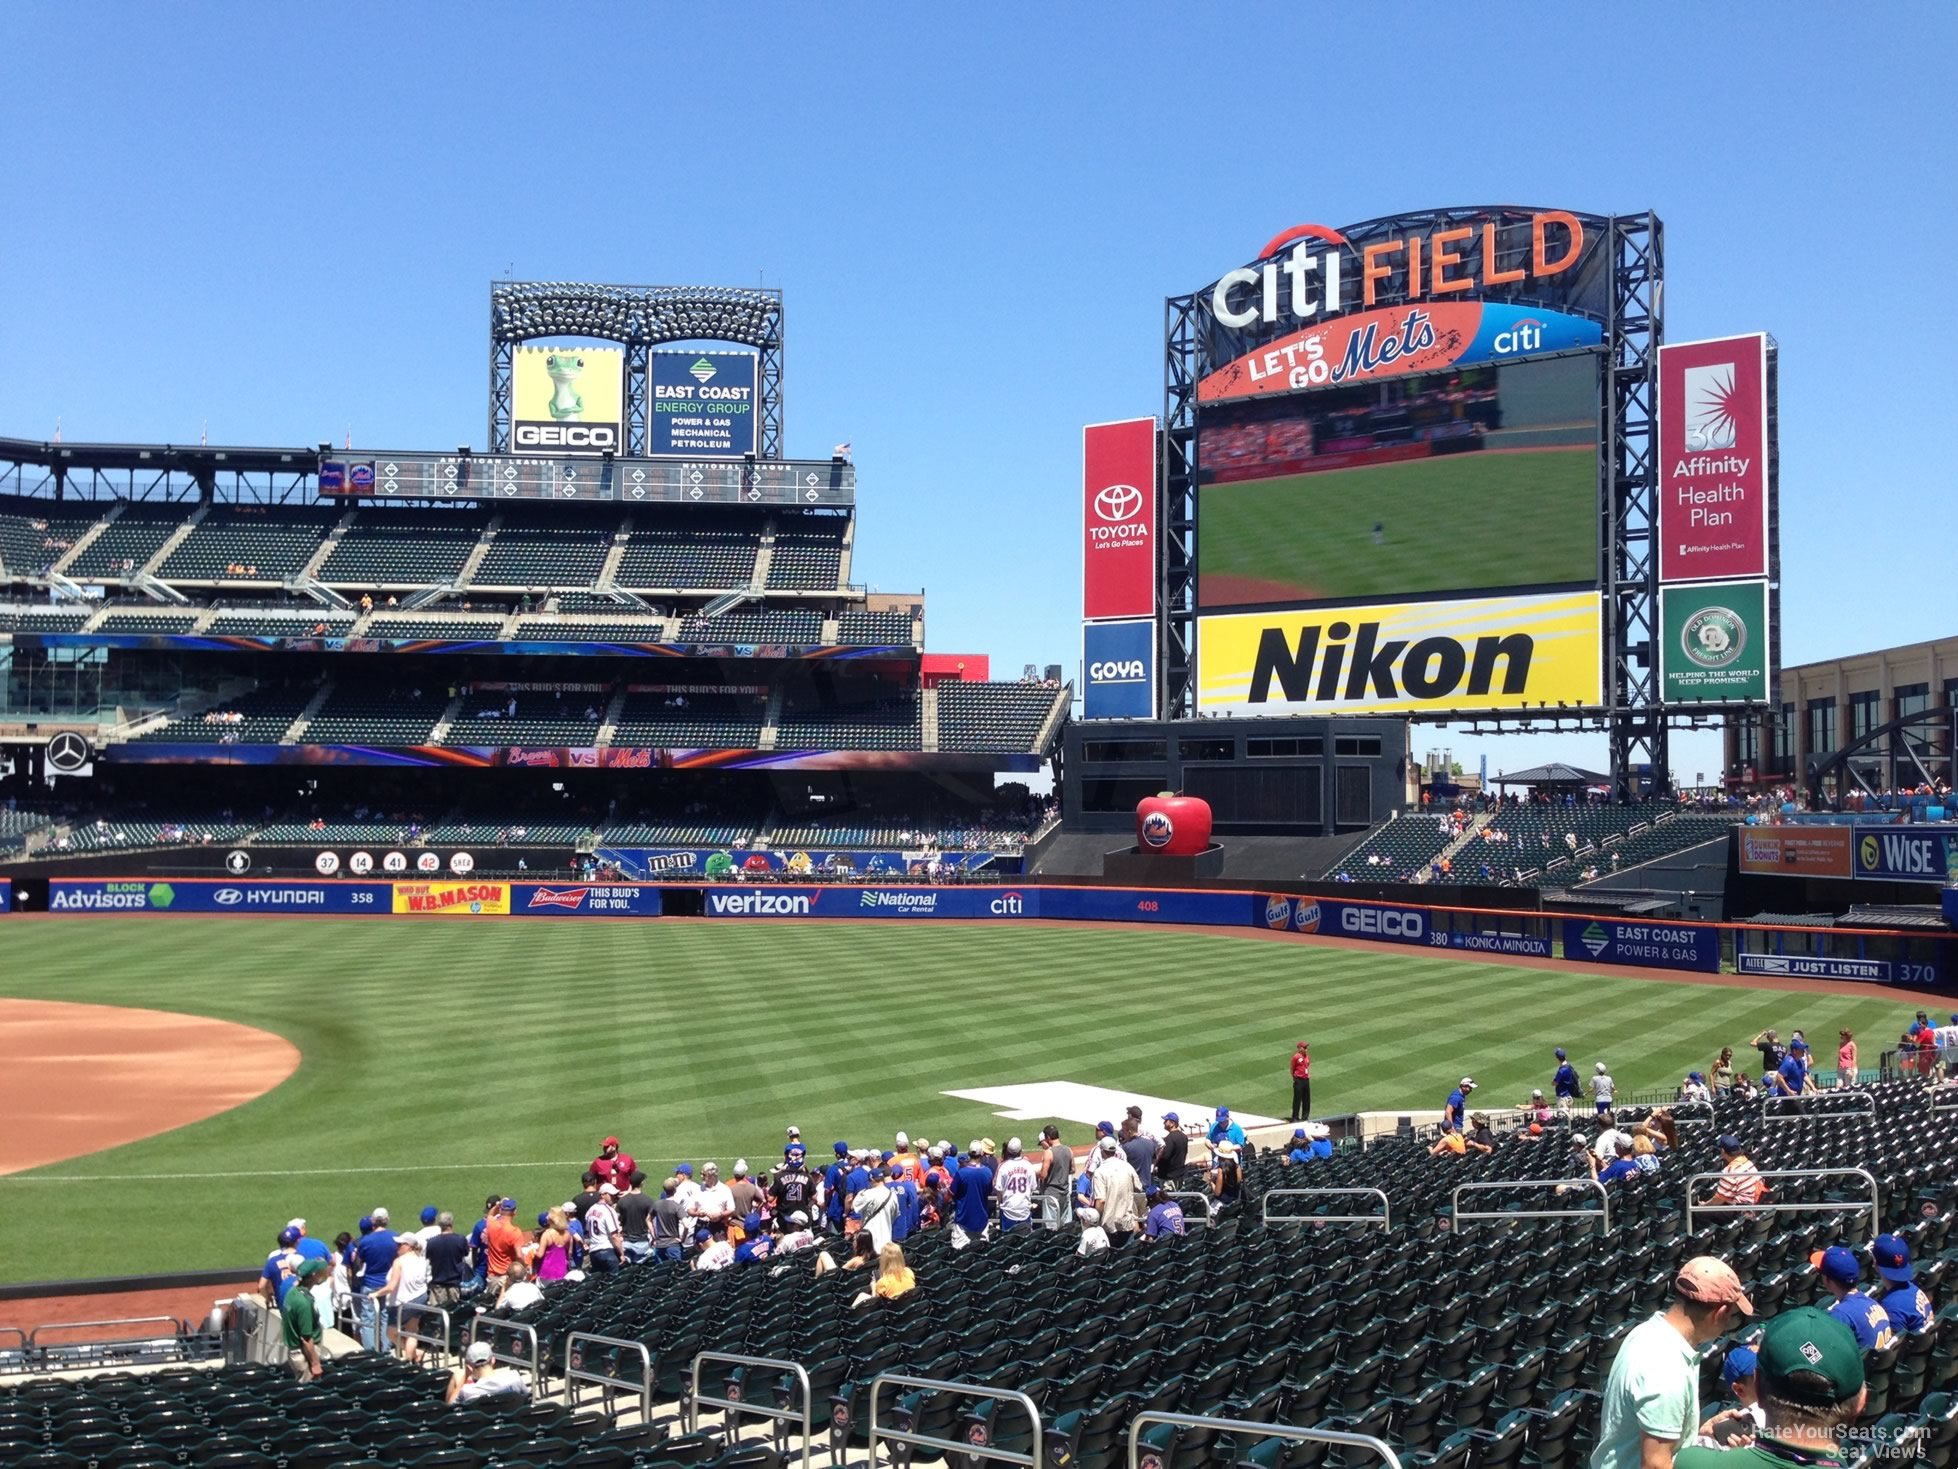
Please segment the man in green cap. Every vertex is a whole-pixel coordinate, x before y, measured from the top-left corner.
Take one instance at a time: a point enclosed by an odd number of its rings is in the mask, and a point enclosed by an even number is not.
[[[310,1286],[316,1276],[328,1268],[326,1260],[309,1257],[304,1260],[295,1273],[299,1288],[288,1291],[282,1310],[284,1337],[290,1368],[301,1382],[323,1377],[323,1361],[320,1348],[324,1330]]]
[[[1765,1415],[1765,1426],[1750,1446],[1730,1449],[1684,1448],[1674,1458],[1675,1469],[1833,1469],[1841,1463],[1841,1429],[1859,1419],[1867,1399],[1862,1353],[1850,1328],[1819,1309],[1804,1307],[1784,1312],[1769,1323],[1757,1350],[1760,1405]]]

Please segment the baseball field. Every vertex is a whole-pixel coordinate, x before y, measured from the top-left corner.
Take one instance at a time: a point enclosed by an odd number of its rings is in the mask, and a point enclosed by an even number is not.
[[[897,1128],[955,1140],[1035,1134],[1047,1114],[946,1095],[950,1091],[1066,1083],[1284,1117],[1289,1104],[1288,1053],[1301,1037],[1313,1043],[1316,1112],[1435,1107],[1465,1071],[1481,1081],[1480,1102],[1510,1105],[1550,1080],[1552,1045],[1565,1044],[1583,1072],[1604,1058],[1625,1092],[1666,1085],[1770,1023],[1831,1041],[1843,1024],[1864,1034],[1866,1062],[1909,1018],[1907,1000],[1573,973],[1248,935],[1091,926],[624,921],[558,923],[168,917],[41,919],[0,923],[0,1048],[21,1046],[28,1001],[131,1008],[226,1021],[193,1083],[223,1083],[226,1065],[259,1066],[253,1033],[298,1067],[255,1098],[169,1131],[145,1099],[168,1058],[104,1054],[118,1008],[92,1023],[35,1032],[36,1096],[15,1100],[9,1145],[60,1158],[77,1117],[126,1110],[129,1141],[0,1175],[0,1280],[42,1280],[238,1266],[260,1260],[289,1216],[330,1237],[381,1203],[400,1221],[432,1202],[472,1222],[491,1190],[512,1192],[527,1214],[567,1199],[601,1138],[615,1132],[656,1177],[680,1159],[778,1158],[785,1124],[799,1124],[815,1158],[836,1139],[886,1144]],[[1086,1137],[1092,1121],[1059,1115],[1068,1136]]]
[[[1597,575],[1596,453],[1589,447],[1494,450],[1204,487],[1199,492],[1199,597],[1204,607],[1397,596],[1462,589],[1586,582]]]

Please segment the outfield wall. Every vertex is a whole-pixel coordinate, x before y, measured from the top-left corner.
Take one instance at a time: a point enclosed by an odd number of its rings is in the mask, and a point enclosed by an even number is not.
[[[43,903],[51,915],[296,914],[407,917],[700,917],[717,921],[1067,921],[1171,924],[1337,937],[1418,949],[1746,976],[1854,981],[1932,989],[1958,988],[1958,934],[1608,918],[1295,895],[1246,890],[1020,885],[658,885],[646,883],[539,883],[465,877],[418,881],[95,878],[50,878]],[[0,884],[0,912],[11,894]]]

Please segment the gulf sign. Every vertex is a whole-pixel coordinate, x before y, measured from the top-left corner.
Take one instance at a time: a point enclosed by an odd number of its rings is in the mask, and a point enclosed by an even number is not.
[[[1659,568],[1662,582],[1768,576],[1770,569],[1766,335],[1758,334],[1663,346],[1659,353]]]
[[[1198,710],[1242,714],[1361,713],[1404,714],[1453,710],[1595,707],[1602,701],[1602,608],[1597,592],[1587,591],[1206,616],[1198,621]]]
[[[1153,417],[1086,426],[1083,443],[1083,613],[1084,619],[1149,618],[1156,612],[1156,421]]]
[[[1439,370],[1596,347],[1603,343],[1602,324],[1566,313],[1498,303],[1462,302],[1420,306],[1399,306],[1363,312],[1286,335],[1207,374],[1198,385],[1198,400],[1206,405]]]

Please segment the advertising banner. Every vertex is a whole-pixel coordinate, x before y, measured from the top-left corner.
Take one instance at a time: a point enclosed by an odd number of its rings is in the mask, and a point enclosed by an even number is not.
[[[1083,624],[1083,706],[1086,719],[1151,718],[1155,711],[1156,623],[1152,620],[1115,621]]]
[[[737,459],[757,453],[757,357],[755,353],[654,351],[650,355],[651,396],[647,451],[648,456],[705,459]]]
[[[11,879],[0,878],[0,914],[11,912]]]
[[[511,913],[510,888],[506,883],[479,881],[453,882],[405,882],[393,884],[392,911],[397,914],[423,916],[502,916]]]
[[[1661,587],[1659,592],[1661,697],[1665,702],[1768,700],[1771,678],[1767,583],[1763,581]]]
[[[53,913],[290,913],[373,914],[391,912],[388,883],[276,881],[248,881],[236,879],[104,880],[54,878],[49,881],[48,910]]]
[[[1580,918],[1563,919],[1564,958],[1633,966],[1669,968],[1715,973],[1719,972],[1721,947],[1717,928],[1673,923],[1640,923]]]
[[[1083,441],[1084,593],[1083,616],[1089,620],[1155,616],[1156,607],[1156,419],[1148,418],[1086,426]]]
[[[520,347],[513,353],[511,449],[518,455],[587,456],[624,453],[624,351],[620,348],[564,347]]]
[[[1719,340],[1665,345],[1659,350],[1659,554],[1661,582],[1767,576],[1770,571],[1766,336],[1753,334]]]
[[[657,917],[662,911],[660,890],[656,887],[633,884],[600,884],[579,882],[566,884],[541,884],[517,883],[512,886],[509,906],[512,913],[521,916],[545,917]]]
[[[1949,885],[1958,883],[1958,828],[1919,826],[1856,826],[1854,831],[1854,878]]]
[[[1583,591],[1284,611],[1217,614],[1200,618],[1198,640],[1198,707],[1201,712],[1247,714],[1401,714],[1453,710],[1595,707],[1602,701],[1602,611],[1597,592]]]
[[[944,871],[974,870],[1006,861],[1018,862],[1020,856],[982,852],[907,853],[896,851],[836,851],[816,849],[786,849],[758,852],[727,848],[626,848],[602,847],[595,853],[599,861],[613,864],[630,879],[678,881],[729,880],[738,872],[804,874],[909,874],[926,871],[934,859]]]
[[[705,895],[704,915],[715,918],[933,919],[1013,919],[1039,916],[1044,895],[1041,891],[991,887],[859,887],[852,885],[801,888],[770,886],[759,888],[709,888]]]
[[[1247,905],[1258,901],[1256,895],[1232,892],[1055,887],[1038,890],[1038,918],[1110,922],[1132,922],[1241,927],[1246,921]]]
[[[1548,937],[1527,934],[1457,931],[1435,925],[1433,909],[1335,899],[1270,895],[1253,917],[1253,925],[1280,931],[1336,936],[1523,957],[1553,957]]]
[[[1207,374],[1198,385],[1199,403],[1213,404],[1595,347],[1603,343],[1603,327],[1597,321],[1549,310],[1490,302],[1438,302],[1361,312],[1283,336]]]
[[[1802,955],[1777,955],[1742,952],[1736,956],[1738,973],[1781,978],[1810,978],[1890,983],[1895,979],[1895,967],[1890,961]],[[1931,966],[1918,966],[1930,972]]]
[[[1844,878],[1851,876],[1851,834],[1847,828],[1816,826],[1770,827],[1743,827],[1737,828],[1738,870],[1744,873]]]

